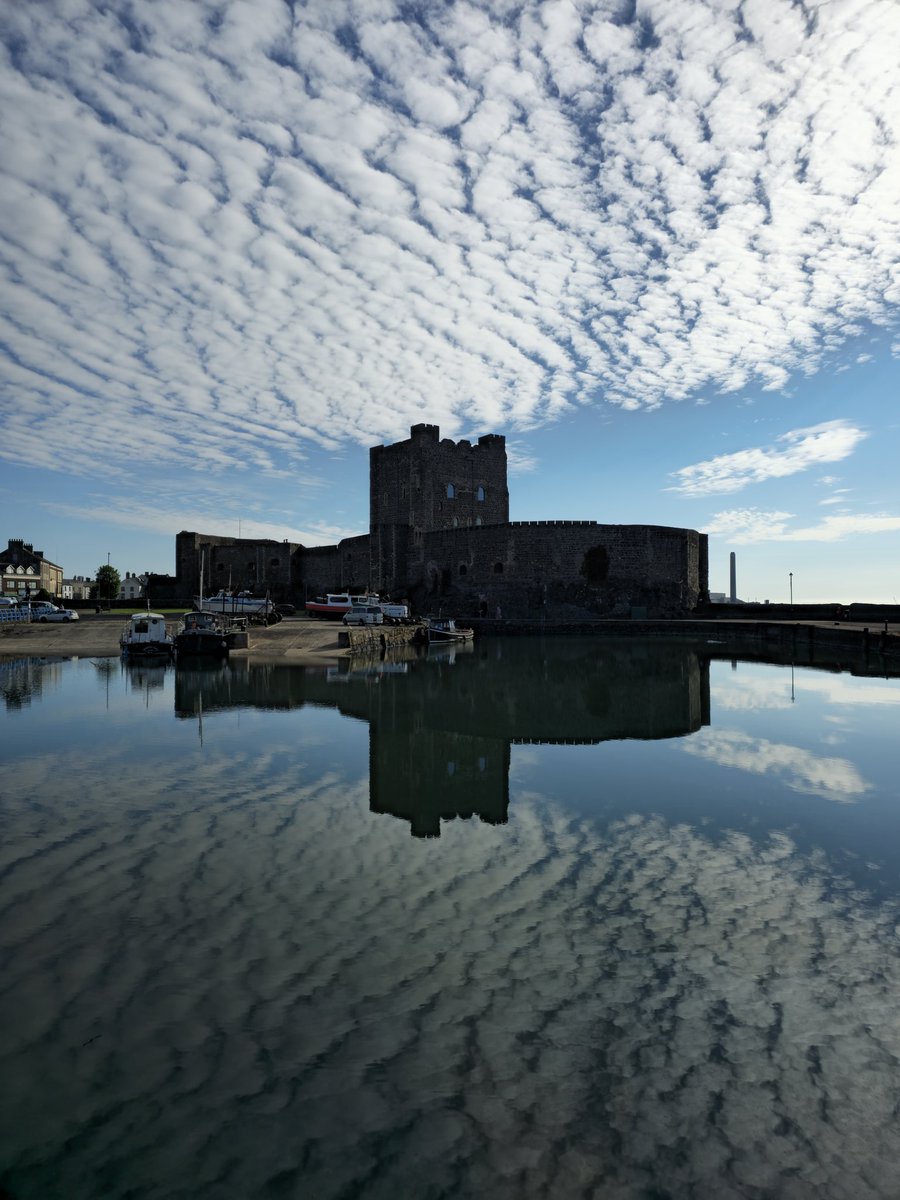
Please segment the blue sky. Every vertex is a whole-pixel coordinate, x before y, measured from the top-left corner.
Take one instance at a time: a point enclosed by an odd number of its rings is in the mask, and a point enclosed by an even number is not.
[[[786,600],[791,572],[795,600],[900,600],[900,415],[896,406],[900,353],[900,7],[892,0],[658,0],[654,2],[310,0],[0,3],[0,220],[2,224],[0,538],[24,537],[72,574],[91,574],[109,558],[120,570],[173,572],[177,530],[273,537],[319,546],[368,529],[368,447],[405,438],[411,424],[426,420],[454,438],[503,433],[510,451],[511,518],[672,524],[709,532],[712,590],[727,590],[729,552],[735,550],[742,598]]]

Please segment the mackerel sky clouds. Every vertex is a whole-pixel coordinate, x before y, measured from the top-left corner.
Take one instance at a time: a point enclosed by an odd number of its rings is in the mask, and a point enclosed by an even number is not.
[[[510,452],[512,517],[665,523],[709,530],[713,591],[726,588],[728,550],[738,549],[743,597],[781,599],[791,570],[797,599],[900,598],[900,489],[896,486],[900,203],[900,7],[892,0],[744,0],[396,2],[392,0],[110,3],[0,0],[0,172],[3,530],[37,544],[69,573],[91,573],[110,554],[121,570],[174,570],[174,533],[181,528],[324,543],[367,529],[367,451],[426,419],[454,437],[504,432]]]

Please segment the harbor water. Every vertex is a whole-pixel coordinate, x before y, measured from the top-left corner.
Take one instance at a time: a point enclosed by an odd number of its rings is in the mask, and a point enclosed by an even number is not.
[[[568,1197],[865,1200],[900,1196],[900,807],[897,790],[900,681],[716,657],[722,647],[562,638],[491,640],[394,661],[314,669],[239,661],[191,667],[100,660],[0,662],[3,781],[0,798],[0,1195],[6,1200],[223,1200],[278,1196],[308,1200]]]

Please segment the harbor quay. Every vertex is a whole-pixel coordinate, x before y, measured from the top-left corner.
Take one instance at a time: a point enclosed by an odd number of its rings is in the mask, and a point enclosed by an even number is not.
[[[807,621],[714,619],[531,621],[478,618],[470,621],[477,641],[500,636],[682,639],[699,645],[712,657],[755,659],[850,670],[854,673],[890,677],[900,676],[900,622]],[[248,631],[246,647],[231,650],[232,656],[263,660],[281,660],[302,665],[328,664],[345,657],[387,657],[416,641],[419,625],[347,628],[337,622],[318,620],[300,613],[268,627],[253,627]],[[84,614],[78,622],[63,624],[20,623],[0,628],[0,659],[28,657],[118,657],[123,617],[103,614]]]

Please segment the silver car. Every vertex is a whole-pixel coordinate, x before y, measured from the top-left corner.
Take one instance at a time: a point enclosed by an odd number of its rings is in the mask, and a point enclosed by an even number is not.
[[[56,608],[35,610],[33,607],[32,614],[32,621],[45,622],[51,621],[56,622],[67,622],[79,620],[79,615],[77,611],[66,609]]]

